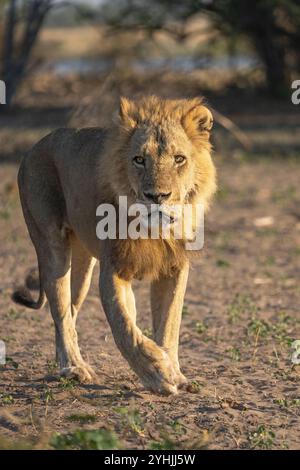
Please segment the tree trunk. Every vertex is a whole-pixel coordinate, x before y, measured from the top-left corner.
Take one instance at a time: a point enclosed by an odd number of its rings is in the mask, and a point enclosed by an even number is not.
[[[281,44],[279,42],[277,37],[266,34],[265,37],[255,37],[254,42],[258,53],[265,67],[266,73],[266,79],[268,88],[271,94],[276,97],[284,97],[288,93],[290,86],[290,82],[286,64],[286,54],[285,47]]]
[[[16,17],[16,0],[11,0],[7,12],[7,18],[5,27],[4,38],[3,64],[3,77],[6,87],[6,102],[8,106],[11,102],[12,92],[13,70],[12,72],[13,64],[14,38],[15,33]]]
[[[7,15],[4,38],[4,46],[3,69],[2,73],[6,86],[6,104],[10,106],[19,85],[25,74],[32,49],[36,41],[44,20],[48,12],[52,5],[52,0],[27,0],[26,10],[27,10],[26,22],[22,39],[16,45],[16,27],[18,22],[17,13],[17,0],[10,0]]]

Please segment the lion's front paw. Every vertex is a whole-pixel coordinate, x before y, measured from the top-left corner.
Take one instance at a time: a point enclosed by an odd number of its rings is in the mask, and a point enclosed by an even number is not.
[[[176,376],[175,381],[178,387],[178,388],[182,388],[186,385],[188,384],[188,379],[184,376],[180,370],[179,369],[176,373]]]
[[[152,392],[159,394],[168,396],[169,395],[175,395],[179,392],[178,391],[176,384],[171,384],[167,382],[162,379],[162,380],[157,381],[153,381],[151,385],[149,387]]]
[[[176,372],[168,355],[163,349],[157,346],[154,342],[147,340],[140,346],[140,352],[141,354],[137,362],[135,369],[145,387],[156,393],[165,395],[178,394],[176,378]]]
[[[69,378],[73,378],[77,380],[81,383],[97,383],[97,376],[91,366],[90,366],[86,363],[75,366],[66,367],[62,369],[61,368],[60,374],[61,376]]]
[[[174,395],[178,393],[177,386],[174,379],[168,378],[169,374],[165,374],[161,368],[158,367],[153,370],[145,372],[144,374],[140,374],[140,378],[144,386],[148,389],[155,393],[165,395]]]

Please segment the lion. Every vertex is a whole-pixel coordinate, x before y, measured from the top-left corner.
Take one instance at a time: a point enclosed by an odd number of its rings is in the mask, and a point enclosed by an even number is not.
[[[100,240],[96,235],[96,210],[100,203],[108,203],[117,207],[120,196],[127,196],[130,205],[138,201],[148,206],[153,203],[163,206],[203,203],[206,211],[216,188],[216,173],[211,154],[210,134],[213,121],[212,114],[200,98],[176,100],[163,100],[153,95],[136,100],[121,97],[118,116],[108,128],[58,129],[40,140],[22,160],[18,175],[19,193],[24,216],[37,256],[40,285],[38,301],[18,290],[13,294],[14,301],[38,310],[48,300],[55,327],[56,359],[62,375],[75,377],[82,382],[97,381],[96,373],[82,357],[78,344],[76,325],[77,315],[88,292],[95,263],[100,261],[100,298],[116,344],[122,354],[145,387],[155,393],[174,394],[188,381],[180,369],[178,351],[180,323],[191,257],[180,239],[126,239]],[[136,323],[136,309],[132,283],[133,279],[148,279],[151,284],[151,300],[153,339],[146,337]]]

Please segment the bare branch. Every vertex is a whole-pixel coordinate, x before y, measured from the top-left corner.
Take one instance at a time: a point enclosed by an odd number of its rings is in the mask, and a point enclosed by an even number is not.
[[[227,130],[240,142],[243,147],[249,151],[252,147],[252,143],[248,136],[231,120],[218,111],[212,108],[211,109],[213,114],[216,122],[217,122],[223,127]]]

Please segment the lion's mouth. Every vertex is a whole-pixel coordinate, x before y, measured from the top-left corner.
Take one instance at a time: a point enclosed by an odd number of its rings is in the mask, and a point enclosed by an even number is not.
[[[169,206],[165,204],[161,204],[161,205],[138,199],[136,202],[146,207],[147,211],[147,215],[145,218],[149,224],[156,226],[156,225],[163,226],[169,226],[174,224],[179,221],[181,212],[177,210],[179,206]]]
[[[159,220],[161,222],[167,223],[166,222],[171,225],[172,225],[178,220],[172,215],[170,215],[163,211],[159,209],[159,210],[155,212],[158,214]],[[153,216],[153,212],[149,212],[148,215],[148,220],[150,221]]]
[[[148,221],[151,225],[163,227],[173,226],[178,220],[178,216],[177,218],[173,211],[168,211],[168,208],[164,206],[157,206],[159,207],[155,210],[149,211],[148,214]]]

